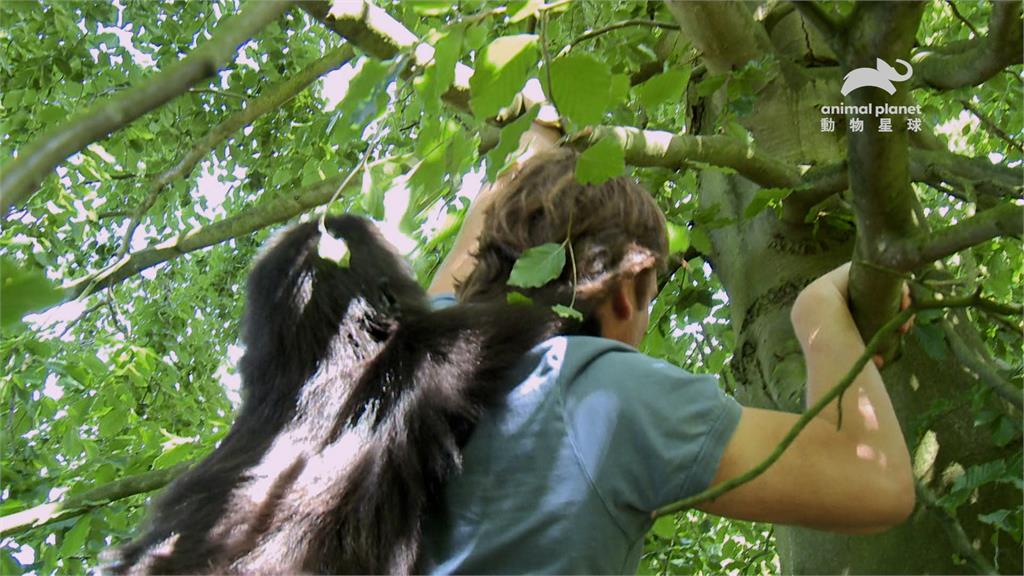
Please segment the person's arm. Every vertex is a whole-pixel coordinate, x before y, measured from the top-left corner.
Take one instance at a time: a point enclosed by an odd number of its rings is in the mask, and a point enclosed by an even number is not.
[[[483,226],[485,213],[493,199],[513,175],[520,164],[539,151],[554,147],[561,136],[560,132],[556,129],[534,123],[526,133],[521,137],[515,165],[506,170],[496,181],[483,187],[471,205],[451,250],[436,272],[427,291],[432,295],[448,293],[454,293],[456,280],[464,280],[476,264],[472,254]]]
[[[839,412],[836,403],[829,405],[801,433],[777,461],[756,479],[697,507],[705,511],[734,518],[792,524],[851,533],[869,533],[884,530],[903,522],[914,509],[915,500],[911,461],[900,426],[877,367],[869,361],[842,397],[842,428],[837,430]],[[807,405],[811,405],[842,378],[866,348],[848,309],[847,290],[849,263],[818,279],[802,291],[794,304],[790,317],[807,361]],[[736,431],[726,447],[712,486],[740,475],[764,460],[798,419],[797,415],[778,411],[744,408]]]

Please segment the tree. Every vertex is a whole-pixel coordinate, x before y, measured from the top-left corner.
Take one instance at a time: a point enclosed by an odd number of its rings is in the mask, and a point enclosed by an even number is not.
[[[676,266],[663,282],[643,349],[697,372],[714,373],[745,404],[799,411],[803,368],[787,308],[803,285],[840,262],[853,259],[852,304],[865,339],[876,335],[886,378],[915,459],[919,508],[904,527],[866,538],[721,521],[692,512],[660,519],[650,537],[644,569],[668,572],[771,570],[774,545],[787,572],[1009,572],[1022,571],[1021,344],[1022,227],[1021,2],[849,3],[519,2],[287,3],[226,1],[169,5],[11,2],[0,4],[3,139],[0,181],[3,259],[2,482],[0,571],[79,572],[138,523],[146,496],[215,444],[230,423],[242,281],[256,249],[279,225],[324,208],[384,218],[407,237],[416,272],[426,280],[449,246],[475,182],[498,174],[535,113],[518,94],[534,78],[557,108],[570,143],[584,150],[580,178],[602,179],[631,170],[656,197],[669,218]],[[902,341],[881,328],[895,313],[903,280],[930,309],[919,311],[914,331]],[[893,66],[893,94],[874,86],[840,94],[848,71]]]

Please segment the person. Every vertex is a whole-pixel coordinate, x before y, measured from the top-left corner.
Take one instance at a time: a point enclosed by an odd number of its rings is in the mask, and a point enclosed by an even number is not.
[[[523,137],[520,161],[474,201],[454,245],[428,289],[438,305],[506,298],[510,291],[521,292],[538,304],[573,303],[587,318],[585,335],[555,336],[532,350],[509,376],[515,385],[503,403],[486,412],[464,448],[462,471],[448,482],[443,499],[424,523],[423,570],[434,573],[636,573],[646,532],[653,523],[652,511],[740,475],[767,458],[798,419],[796,414],[741,406],[721,391],[713,377],[696,375],[636,351],[649,323],[649,305],[657,295],[656,272],[664,267],[668,251],[664,217],[648,192],[623,176],[599,185],[580,185],[573,177],[577,152],[556,146],[558,131],[535,123]],[[846,391],[841,408],[835,402],[814,418],[776,462],[756,479],[696,507],[706,512],[737,519],[797,525],[854,534],[879,532],[903,522],[915,507],[914,485],[907,446],[877,366],[869,362]],[[806,400],[809,406],[844,376],[865,347],[848,308],[848,263],[819,278],[799,293],[790,318],[807,362]],[[560,277],[540,288],[524,289],[505,285],[512,267],[524,250],[547,242],[566,243],[572,258]]]

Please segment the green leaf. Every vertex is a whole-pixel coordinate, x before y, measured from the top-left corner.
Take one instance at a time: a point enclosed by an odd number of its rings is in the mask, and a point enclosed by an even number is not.
[[[455,76],[455,67],[462,50],[464,30],[464,26],[456,26],[438,40],[434,45],[433,64],[426,69],[417,86],[422,89],[423,103],[425,109],[436,111],[441,107],[441,97],[453,83]]]
[[[465,45],[467,49],[475,51],[480,49],[485,43],[487,38],[488,28],[478,24],[467,28],[465,39]]]
[[[510,304],[519,304],[528,305],[533,304],[532,299],[519,292],[515,291],[512,291],[507,294],[506,298],[506,302]]]
[[[538,9],[544,4],[544,0],[516,0],[518,1],[509,2],[508,6],[509,18],[509,23],[516,23],[536,15]]]
[[[89,534],[91,522],[92,514],[86,514],[78,519],[74,526],[64,534],[64,538],[60,548],[60,555],[65,557],[70,556],[79,556],[84,555],[84,544]]]
[[[584,184],[600,184],[610,179],[622,175],[625,171],[624,152],[617,140],[610,138],[603,138],[583,152],[577,161],[576,174],[577,181]]]
[[[669,249],[669,253],[673,254],[685,252],[690,243],[689,234],[687,228],[676,224],[672,222],[667,222]]]
[[[514,96],[521,90],[538,58],[536,35],[522,34],[497,38],[482,51],[475,62],[475,71],[470,80],[470,106],[477,119],[484,120],[495,116],[501,108],[509,104]]]
[[[116,406],[100,418],[98,427],[100,435],[104,437],[112,437],[121,431],[124,427],[127,421],[128,416],[128,412],[126,408],[122,406]]]
[[[1020,436],[1019,423],[1015,420],[1003,414],[1000,418],[995,430],[992,435],[992,442],[997,446],[1003,447]]]
[[[571,54],[554,60],[551,64],[551,90],[558,111],[579,125],[599,124],[611,101],[611,89],[612,76],[607,64],[587,54]],[[542,72],[542,78],[546,83],[546,72]]]
[[[610,104],[615,105],[623,102],[628,94],[630,87],[630,80],[628,76],[624,74],[616,74],[612,76],[609,90]]]
[[[690,230],[689,236],[691,245],[702,254],[709,255],[712,249],[710,240],[703,228],[697,227]]]
[[[679,69],[672,69],[652,77],[637,87],[637,97],[640,104],[646,108],[652,108],[664,102],[671,101],[680,101],[686,88],[690,75],[690,66]]]
[[[700,97],[706,97],[716,92],[725,82],[728,77],[726,74],[710,74],[699,82],[696,87],[696,94]]]
[[[174,446],[156,458],[153,464],[154,468],[165,468],[186,460],[192,456],[194,446],[190,443],[182,443]]]
[[[770,205],[780,202],[786,198],[792,193],[792,189],[786,188],[761,188],[756,191],[754,196],[751,201],[744,210],[744,218],[749,219],[754,217]]]
[[[552,309],[559,317],[574,319],[579,321],[583,321],[583,315],[579,311],[574,308],[562,305],[552,305]]]
[[[34,267],[19,266],[15,261],[5,257],[0,257],[0,325],[4,328],[19,323],[24,315],[47,308],[61,301],[64,291],[54,287],[42,271]]]
[[[539,106],[533,106],[524,114],[501,129],[498,145],[487,154],[487,178],[490,182],[494,182],[499,174],[508,166],[508,156],[518,148],[521,136],[528,130],[539,111]]]
[[[1009,531],[1009,525],[1005,522],[1012,512],[1007,509],[1001,509],[988,514],[980,514],[977,519],[983,523],[1001,528],[1004,530]]]
[[[941,328],[936,324],[926,324],[920,323],[915,326],[913,332],[916,339],[928,356],[936,360],[943,360],[946,356],[946,351],[945,336]]]
[[[455,6],[447,0],[417,0],[412,3],[412,8],[415,13],[427,16],[438,16],[449,12]]]
[[[676,527],[674,519],[674,516],[666,515],[667,516],[662,516],[655,521],[652,528],[655,534],[659,537],[666,540],[672,540],[676,533]]]
[[[510,274],[508,285],[526,288],[539,287],[560,276],[566,261],[565,249],[563,244],[547,243],[526,250],[516,261]]]

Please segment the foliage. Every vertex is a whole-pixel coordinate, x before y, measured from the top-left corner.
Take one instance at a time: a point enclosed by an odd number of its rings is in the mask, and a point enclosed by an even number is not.
[[[0,517],[147,471],[202,457],[226,433],[237,398],[238,325],[246,271],[259,246],[292,215],[224,235],[203,249],[172,255],[108,287],[88,282],[80,297],[26,319],[27,330],[8,328],[8,319],[47,305],[56,288],[100,272],[121,258],[261,213],[313,214],[320,202],[304,203],[304,192],[342,177],[362,161],[367,168],[329,209],[372,215],[402,242],[419,277],[426,282],[450,248],[477,182],[491,181],[508,165],[520,136],[538,110],[503,125],[489,151],[478,150],[495,117],[532,78],[541,82],[571,129],[602,125],[731,136],[746,144],[752,136],[742,123],[757,111],[763,83],[781,74],[777,57],[768,54],[730,73],[708,72],[696,50],[668,28],[626,25],[577,43],[584,33],[627,20],[673,21],[665,5],[624,0],[497,4],[470,0],[454,5],[446,2],[380,3],[386,11],[435,48],[430,64],[406,69],[411,53],[387,62],[358,51],[355,59],[218,143],[196,169],[160,190],[132,236],[126,237],[133,214],[152,192],[152,179],[172,167],[216,125],[344,41],[303,10],[293,9],[240,47],[235,61],[212,78],[66,159],[28,201],[8,215],[1,232],[4,329],[0,347],[0,404],[8,408],[0,423]],[[0,156],[5,164],[37,136],[92,104],[146,79],[202,44],[219,22],[240,9],[238,0],[182,3],[0,2],[0,124]],[[737,222],[718,207],[727,200],[701,200],[702,174],[730,175],[735,169],[693,161],[684,168],[628,168],[623,144],[605,137],[583,153],[577,178],[592,183],[630,172],[653,194],[669,219],[671,248],[690,257],[668,278],[655,302],[642,350],[698,373],[716,374],[729,393],[742,387],[731,372],[740,325],[713,262],[715,235]],[[728,521],[692,511],[660,520],[647,539],[641,571],[653,573],[765,573],[779,570],[769,526]],[[134,531],[149,495],[140,493],[52,523],[5,536],[0,542],[0,573],[80,573],[95,565],[100,551]],[[925,121],[958,152],[1012,167],[1024,160],[1022,153],[964,108],[967,101],[1019,144],[1023,135],[1019,68],[1001,72],[979,86],[914,93]],[[999,302],[1021,302],[1024,256],[1019,240],[1000,237],[943,260],[949,276],[931,285],[962,293],[983,285],[985,296]],[[1020,416],[994,407],[992,390],[971,380],[960,398],[940,399],[913,419],[919,430],[951,411],[969,410],[996,447],[1020,445]],[[1024,372],[1019,318],[973,308],[965,313],[1002,377],[1019,390]],[[953,513],[996,485],[1021,489],[1021,459],[995,458],[954,473],[937,505]],[[985,203],[916,183],[923,221],[936,230],[969,217]],[[514,286],[540,286],[563,271],[565,247],[553,243],[530,250],[516,266]],[[922,46],[968,39],[970,32],[943,2],[934,2],[925,12],[917,37]],[[741,206],[748,225],[778,216],[794,189],[764,186]],[[1021,543],[1021,506],[982,510],[976,520]],[[939,315],[921,317],[913,337],[935,358],[950,352]],[[445,104],[441,96],[460,83],[458,65],[471,66],[467,107]],[[851,226],[847,201],[813,215],[821,226]],[[961,17],[984,30],[990,4],[957,3]],[[713,126],[698,127],[695,112],[712,105],[722,108]]]

